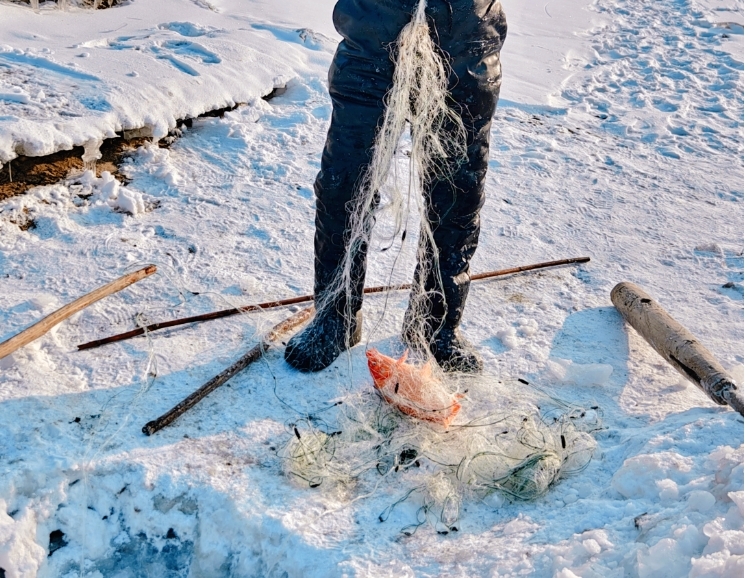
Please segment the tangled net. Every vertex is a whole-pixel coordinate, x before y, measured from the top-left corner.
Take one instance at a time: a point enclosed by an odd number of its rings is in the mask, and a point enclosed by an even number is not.
[[[550,399],[553,409],[541,412],[536,406],[521,405],[470,418],[473,405],[486,406],[490,400],[469,398],[459,419],[447,428],[408,416],[384,401],[377,391],[371,388],[348,396],[336,405],[336,415],[323,420],[313,415],[289,424],[290,436],[278,453],[286,474],[296,482],[310,487],[363,484],[377,484],[383,479],[398,479],[403,485],[411,484],[403,498],[390,506],[380,516],[384,522],[396,506],[416,493],[421,497],[417,523],[403,530],[409,534],[428,520],[441,532],[449,531],[459,518],[463,500],[480,500],[495,492],[512,501],[533,500],[542,496],[560,479],[581,472],[589,463],[597,445],[591,433],[602,428],[599,408],[583,409]],[[471,385],[488,393],[489,378],[472,378]]]
[[[419,0],[415,13],[391,48],[391,58],[395,60],[393,83],[385,99],[385,110],[372,149],[371,161],[361,179],[351,205],[349,232],[346,239],[347,251],[331,286],[320,296],[316,296],[316,309],[320,313],[326,308],[337,308],[340,302],[345,304],[347,318],[352,319],[353,294],[363,272],[359,265],[360,254],[365,252],[371,238],[373,226],[382,213],[389,213],[394,223],[390,243],[400,236],[403,244],[406,238],[405,227],[412,209],[418,211],[420,228],[417,249],[418,274],[411,292],[410,310],[412,322],[420,319],[433,289],[425,290],[425,280],[433,273],[438,282],[436,292],[441,292],[442,282],[439,273],[439,257],[428,218],[426,188],[437,180],[451,180],[457,169],[466,159],[466,130],[459,114],[450,107],[451,99],[448,91],[450,68],[434,43],[425,12],[426,0]],[[408,179],[398,178],[396,160],[400,139],[408,126],[411,139],[408,161]],[[431,337],[414,327],[407,331],[419,357],[428,355],[426,343]],[[399,186],[404,180],[406,187]]]
[[[393,85],[386,98],[386,109],[372,149],[372,159],[352,202],[346,256],[331,287],[315,300],[318,314],[344,303],[346,316],[351,320],[355,289],[361,285],[360,257],[370,243],[373,226],[382,210],[392,214],[395,228],[390,240],[396,239],[407,224],[412,204],[418,209],[420,229],[417,251],[418,272],[412,287],[405,333],[420,364],[418,369],[395,370],[394,378],[384,371],[375,377],[375,387],[348,396],[336,408],[334,419],[312,415],[289,424],[290,436],[285,446],[278,452],[289,478],[312,487],[373,482],[400,477],[410,486],[403,497],[379,515],[385,522],[395,507],[417,493],[421,501],[416,522],[403,529],[408,534],[429,520],[441,533],[449,532],[459,518],[463,500],[482,499],[495,491],[511,500],[531,500],[544,495],[558,479],[586,468],[597,445],[590,433],[601,427],[597,408],[588,411],[558,402],[550,413],[524,405],[469,416],[463,379],[442,374],[429,355],[428,341],[433,336],[421,327],[434,293],[443,293],[438,256],[427,211],[427,187],[438,180],[450,181],[466,158],[466,131],[462,119],[450,106],[448,90],[450,71],[435,43],[425,14],[426,0],[420,0],[410,23],[405,26],[391,50],[395,63]],[[400,139],[408,125],[411,138],[407,187],[399,187],[395,161]],[[435,278],[436,289],[424,287],[429,278]],[[481,378],[486,390],[494,392],[487,378]],[[454,203],[458,193],[453,186]]]

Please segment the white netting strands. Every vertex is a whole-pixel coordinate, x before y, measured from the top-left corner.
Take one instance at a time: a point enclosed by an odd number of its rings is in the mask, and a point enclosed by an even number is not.
[[[435,45],[425,14],[426,0],[420,0],[411,22],[404,27],[391,51],[396,63],[393,84],[385,100],[386,108],[372,151],[372,159],[353,201],[346,255],[332,287],[316,300],[317,314],[337,310],[339,302],[346,304],[345,317],[352,319],[353,288],[360,286],[355,261],[369,243],[373,226],[383,210],[393,215],[395,239],[406,225],[412,205],[418,208],[420,228],[417,256],[419,270],[412,289],[404,334],[413,360],[407,363],[407,353],[398,361],[369,348],[366,353],[373,384],[346,396],[328,414],[307,416],[288,425],[289,440],[278,452],[287,475],[296,482],[312,487],[359,486],[358,500],[375,492],[382,482],[395,480],[402,489],[402,498],[386,508],[379,518],[384,522],[399,503],[411,498],[420,500],[416,522],[403,530],[409,534],[428,521],[440,532],[448,532],[459,519],[462,502],[496,493],[508,500],[531,500],[544,495],[559,478],[581,471],[589,462],[597,444],[590,434],[601,427],[598,411],[571,407],[549,398],[555,410],[549,414],[528,403],[498,405],[494,377],[442,372],[430,353],[432,334],[419,327],[434,289],[425,289],[425,279],[435,276],[440,292],[439,259],[427,213],[426,187],[433,180],[450,180],[466,157],[466,130],[460,117],[449,105],[449,68]],[[399,187],[394,163],[400,139],[408,125],[411,137],[407,186]]]
[[[397,237],[405,225],[413,204],[420,215],[420,231],[417,260],[422,270],[412,291],[412,319],[420,318],[415,309],[425,292],[423,284],[429,272],[438,272],[438,257],[429,222],[423,190],[425,184],[435,179],[448,179],[466,159],[466,133],[461,116],[449,107],[449,69],[434,44],[425,13],[426,0],[421,0],[411,22],[405,26],[391,50],[395,61],[393,84],[386,98],[384,115],[374,143],[371,162],[361,182],[354,199],[347,242],[347,252],[334,285],[316,305],[319,312],[343,302],[350,306],[355,285],[355,260],[363,247],[369,243],[374,223],[382,211],[391,215],[395,223],[392,237]],[[398,175],[392,169],[401,138],[408,125],[411,138],[407,185],[400,188]],[[428,336],[414,332],[411,336],[417,354],[428,356]],[[352,318],[352,311],[346,311],[347,317]]]
[[[567,406],[556,400],[545,400],[554,408],[548,412],[526,404],[473,416],[486,402],[491,389],[490,378],[467,378],[469,388],[481,393],[465,395],[463,413],[448,427],[409,416],[384,401],[372,388],[348,396],[338,403],[335,414],[322,419],[315,415],[289,425],[290,437],[279,453],[285,472],[295,482],[312,487],[357,484],[375,487],[383,480],[399,484],[406,489],[405,499],[417,493],[422,503],[422,518],[449,527],[459,518],[460,505],[464,500],[482,499],[495,491],[508,500],[532,500],[544,495],[559,479],[582,471],[592,458],[596,445],[591,433],[602,428],[599,410]],[[398,502],[380,516],[385,520]]]

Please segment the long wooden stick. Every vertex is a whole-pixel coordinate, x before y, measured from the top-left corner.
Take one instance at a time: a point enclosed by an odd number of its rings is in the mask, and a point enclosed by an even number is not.
[[[314,307],[312,306],[296,313],[274,327],[266,338],[228,368],[210,380],[189,396],[160,417],[147,423],[142,429],[143,433],[149,436],[170,424],[216,389],[254,362],[258,360],[271,344],[284,334],[300,325],[309,319],[314,314]]]
[[[97,301],[107,296],[119,291],[140,280],[156,272],[156,265],[150,265],[144,268],[121,277],[89,293],[66,305],[14,336],[0,344],[0,359],[1,359],[45,334],[56,325]]]
[[[717,404],[728,405],[743,416],[743,399],[738,387],[714,356],[683,326],[678,322],[650,296],[635,284],[628,282],[621,282],[611,291],[611,300],[629,324],[665,359],[682,375],[692,382]]]
[[[89,349],[139,336],[146,332],[150,332],[170,327],[222,318],[238,314],[313,301],[313,295],[305,295],[297,297],[234,308],[163,322],[155,323],[143,328],[139,328],[116,335],[78,345],[78,350]],[[539,269],[564,265],[584,263],[590,261],[589,257],[574,258],[547,262],[478,274],[472,276],[470,280],[479,280],[486,279]],[[377,286],[364,289],[364,294],[372,294],[396,290],[407,290],[411,288],[410,283],[390,286]]]

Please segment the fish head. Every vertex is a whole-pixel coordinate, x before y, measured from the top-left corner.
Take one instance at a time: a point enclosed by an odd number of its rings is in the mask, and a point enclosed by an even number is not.
[[[368,367],[375,384],[375,385],[379,387],[391,377],[396,367],[396,360],[382,354],[375,349],[370,349],[365,352],[368,360]]]

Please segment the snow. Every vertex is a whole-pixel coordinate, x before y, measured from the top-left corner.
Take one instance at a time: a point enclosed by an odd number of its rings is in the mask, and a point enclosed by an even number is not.
[[[20,4],[3,4],[3,23],[0,44],[0,163],[6,163],[19,155],[39,156],[84,145],[87,141],[113,137],[116,132],[146,128],[158,139],[166,135],[178,119],[194,117],[207,111],[249,102],[285,84],[293,75],[311,70],[314,54],[299,47],[309,44],[317,49],[324,37],[309,37],[282,26],[262,24],[260,13],[248,11],[238,2],[217,11],[202,4],[180,0],[164,0],[155,7],[145,2],[132,2],[114,10],[44,9],[37,13]]]
[[[402,478],[388,480],[364,500],[364,487],[308,489],[285,479],[276,451],[291,434],[288,423],[369,386],[364,354],[365,345],[395,355],[406,294],[366,299],[363,344],[320,374],[300,375],[283,364],[281,347],[228,383],[168,428],[148,438],[139,429],[233,362],[288,311],[268,311],[168,331],[80,353],[77,344],[155,321],[308,293],[312,285],[313,189],[330,113],[325,76],[338,38],[331,24],[332,1],[136,0],[97,12],[44,3],[38,14],[22,3],[0,3],[0,163],[22,154],[42,154],[141,128],[162,136],[181,118],[242,102],[223,118],[197,119],[168,150],[146,145],[122,168],[127,185],[89,173],[0,202],[0,340],[6,339],[60,306],[144,263],[157,263],[160,273],[88,308],[0,362],[0,564],[7,577],[57,577],[98,576],[580,576],[743,576],[743,421],[735,412],[715,405],[660,358],[622,319],[609,302],[609,290],[621,280],[637,282],[697,336],[742,383],[743,345],[743,5],[729,0],[601,0],[503,1],[510,29],[503,54],[504,87],[495,118],[481,240],[472,268],[476,272],[580,255],[593,257],[587,264],[473,284],[463,324],[495,381],[495,403],[548,403],[545,394],[596,411],[606,428],[596,434],[598,450],[587,469],[561,481],[539,501],[514,504],[499,496],[464,503],[458,532],[442,536],[427,524],[407,538],[399,531],[417,519],[416,500],[399,505],[384,524],[377,517],[406,491]],[[411,242],[383,253],[385,222],[371,249],[369,285],[409,281],[414,264]],[[62,530],[66,544],[49,555],[50,532]],[[282,83],[289,89],[268,103],[260,98]]]
[[[7,514],[7,505],[4,500],[0,500],[0,567],[6,569],[6,575],[10,577],[21,576],[35,576],[47,555],[44,548],[35,542],[35,513],[29,508],[17,521]]]

